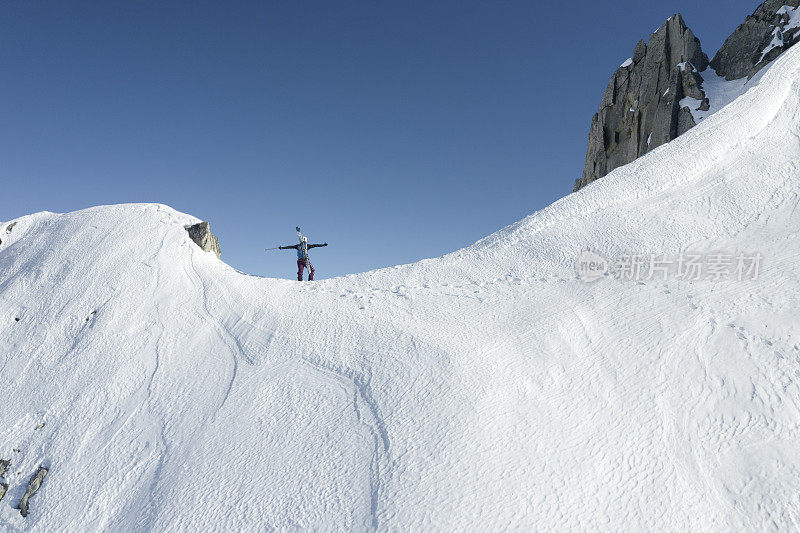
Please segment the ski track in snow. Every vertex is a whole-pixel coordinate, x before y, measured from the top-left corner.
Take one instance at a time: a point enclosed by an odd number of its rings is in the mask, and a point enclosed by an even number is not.
[[[105,206],[67,214],[40,213],[20,218],[10,233],[0,223],[0,370],[5,399],[0,405],[0,458],[11,460],[8,492],[0,504],[0,530],[262,531],[267,530],[797,530],[800,526],[800,335],[798,330],[800,139],[800,49],[795,46],[776,60],[756,86],[684,135],[547,208],[464,249],[441,258],[308,284],[243,275],[194,246],[183,228],[197,219],[160,205]],[[573,259],[587,247],[613,258],[625,253],[762,252],[765,263],[756,281],[602,280],[587,285],[576,278]],[[39,464],[51,468],[25,519],[14,508]]]

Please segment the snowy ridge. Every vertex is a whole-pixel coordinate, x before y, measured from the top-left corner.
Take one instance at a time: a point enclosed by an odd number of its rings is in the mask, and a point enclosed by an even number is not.
[[[269,529],[378,530],[637,529],[688,530],[795,529],[800,523],[800,334],[797,303],[800,217],[800,49],[792,48],[775,61],[758,85],[685,134],[556,203],[453,254],[412,264],[308,284],[243,275],[193,245],[183,226],[197,220],[161,205],[104,206],[66,214],[39,213],[0,225],[0,383],[7,396],[0,406],[0,459],[10,459],[9,492],[0,503],[2,530],[262,530]],[[631,282],[607,277],[589,285],[575,278],[574,257],[587,247],[612,257],[626,252],[757,251],[765,257],[758,280],[684,281],[677,279]],[[50,468],[24,519],[14,507],[39,464]]]

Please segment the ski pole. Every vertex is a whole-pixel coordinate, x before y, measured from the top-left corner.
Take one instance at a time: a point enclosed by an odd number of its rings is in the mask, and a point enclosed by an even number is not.
[[[281,247],[272,247],[274,248],[268,248],[264,250],[266,251],[278,249]]]

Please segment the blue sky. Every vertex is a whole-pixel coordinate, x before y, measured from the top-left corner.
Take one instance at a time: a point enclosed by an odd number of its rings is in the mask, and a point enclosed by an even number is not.
[[[159,202],[210,221],[221,242],[225,262],[256,275],[292,278],[296,269],[292,252],[263,252],[264,248],[296,242],[294,227],[300,224],[313,242],[330,242],[330,247],[311,253],[320,278],[411,262],[456,250],[539,209],[569,193],[583,166],[589,123],[612,72],[648,34],[675,12],[681,12],[710,57],[759,1],[573,1],[410,1],[344,2],[7,2],[0,23],[0,221],[39,211],[66,212],[102,203]]]

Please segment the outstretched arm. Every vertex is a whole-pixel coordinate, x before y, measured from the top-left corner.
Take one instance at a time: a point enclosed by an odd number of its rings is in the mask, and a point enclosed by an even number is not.
[[[328,244],[327,242],[323,244],[312,244],[308,245],[308,247],[309,249],[319,247],[324,247],[328,246]]]
[[[298,249],[299,245],[298,243],[298,245],[294,245],[280,246],[278,248],[283,250],[286,249]]]

